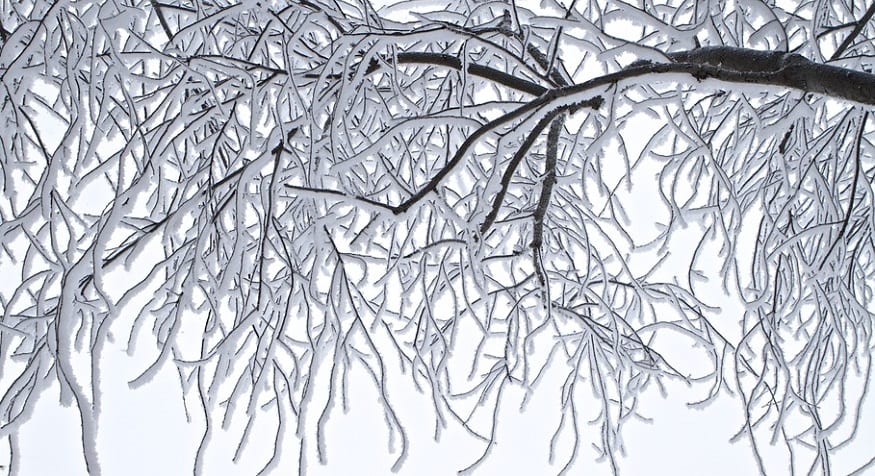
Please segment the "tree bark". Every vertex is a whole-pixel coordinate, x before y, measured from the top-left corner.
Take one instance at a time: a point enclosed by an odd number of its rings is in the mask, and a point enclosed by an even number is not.
[[[668,63],[636,62],[620,72],[601,77],[610,78],[609,83],[630,77],[653,73],[687,73],[700,80],[710,78],[728,82],[781,86],[868,105],[875,105],[875,74],[813,62],[798,54],[729,47],[705,47],[692,50],[666,54]]]

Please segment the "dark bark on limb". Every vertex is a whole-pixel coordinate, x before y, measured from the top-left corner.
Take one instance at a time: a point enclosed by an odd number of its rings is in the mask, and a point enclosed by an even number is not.
[[[392,207],[392,211],[396,214],[404,213],[430,193],[436,191],[441,181],[459,164],[476,141],[499,126],[506,124],[551,103],[561,96],[567,96],[571,93],[563,88],[552,90],[532,101],[484,125],[471,134],[461,145],[454,155],[440,171],[421,189],[398,206]],[[587,108],[597,109],[603,104],[604,100],[601,95],[581,101],[557,107],[553,113]]]
[[[815,63],[797,54],[730,47],[706,47],[697,49],[667,54],[671,62],[664,63],[638,62],[623,70],[563,89],[572,93],[648,74],[668,74],[675,73],[688,74],[699,80],[711,78],[721,81],[785,87],[868,105],[875,105],[875,75],[845,68]]]
[[[520,78],[493,68],[471,63],[467,68],[468,73],[497,83],[516,90],[537,96],[546,92],[546,88],[526,79]],[[396,54],[398,64],[421,64],[441,66],[462,71],[462,63],[460,59],[453,55],[441,53],[415,52],[405,52]],[[374,58],[367,69],[366,74],[372,74],[380,68],[378,61]]]
[[[539,201],[533,215],[533,238],[530,245],[534,250],[534,265],[539,281],[543,285],[547,280],[541,265],[541,249],[543,242],[543,233],[544,221],[552,194],[553,187],[556,182],[556,168],[559,152],[559,140],[565,121],[565,117],[561,115],[552,122],[548,135],[545,169]]]
[[[526,53],[533,59],[538,66],[545,71],[543,78],[551,83],[555,86],[568,86],[570,83],[570,77],[560,64],[552,64],[546,53],[540,50],[537,45],[531,42],[519,31],[513,30],[510,26],[506,24],[494,27],[482,28],[470,28],[446,23],[444,26],[452,31],[472,37],[482,37],[491,33],[500,34],[509,38],[513,38],[521,44],[524,44]]]
[[[541,133],[553,119],[556,115],[562,113],[559,109],[543,117],[532,130],[517,150],[510,162],[502,177],[500,189],[494,198],[491,210],[481,225],[480,230],[481,234],[485,234],[492,226],[500,210],[502,203],[514,174],[522,160]]]
[[[836,60],[850,47],[852,43],[860,33],[865,25],[870,21],[873,15],[875,15],[875,0],[873,2],[859,21],[855,23],[854,29],[851,32],[840,45],[830,58],[830,61]]]
[[[859,71],[813,62],[798,54],[721,46],[700,48],[666,54],[671,63],[637,62],[625,69],[576,85],[569,85],[559,88],[575,91],[612,83],[628,78],[653,73],[687,73],[699,80],[709,78],[730,82],[782,86],[869,105],[875,105],[875,75]],[[531,81],[487,67],[471,63],[467,72],[520,91],[539,96],[547,89]],[[412,52],[398,54],[398,63],[428,63],[461,70],[462,65],[459,59],[449,54]],[[369,72],[377,66],[371,65]]]
[[[794,54],[777,51],[767,51],[747,49],[732,47],[704,47],[695,49],[666,54],[668,58],[677,63],[689,63],[709,65],[729,70],[738,71],[763,73],[776,71],[793,62],[807,61],[803,56]]]
[[[782,86],[869,105],[875,105],[875,75],[859,71],[813,62],[798,54],[731,47],[705,47],[692,50],[666,54],[671,63],[637,62],[623,70],[605,75],[576,85],[563,86],[560,90],[572,93],[642,75],[651,74],[686,73],[700,80],[709,78],[730,82]],[[488,67],[472,64],[468,68],[468,72],[520,91],[539,96],[548,90],[533,82]],[[461,70],[461,61],[452,55],[435,53],[400,53],[397,58],[400,63],[428,63]]]
[[[622,70],[604,75],[581,83],[549,90],[530,102],[484,125],[469,136],[443,168],[421,189],[399,205],[392,206],[361,197],[357,197],[398,214],[405,212],[430,193],[436,191],[440,183],[464,157],[470,147],[483,136],[495,128],[508,123],[549,104],[559,98],[584,93],[596,88],[612,85],[624,80],[655,74],[688,74],[697,80],[712,79],[728,82],[785,87],[868,105],[875,105],[875,75],[854,70],[815,63],[797,54],[730,47],[705,47],[692,50],[671,53],[666,55],[670,63],[636,62]],[[603,97],[597,96],[558,109],[572,113],[582,108],[598,109],[603,102]],[[426,54],[440,64],[455,65],[451,56],[442,54],[434,55]],[[412,62],[424,62],[428,57],[417,53],[407,58]],[[489,74],[493,75],[500,72],[490,69]],[[535,93],[535,86],[526,86]]]

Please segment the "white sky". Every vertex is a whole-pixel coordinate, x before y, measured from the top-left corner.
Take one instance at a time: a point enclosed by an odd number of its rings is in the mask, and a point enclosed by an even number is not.
[[[127,309],[112,329],[116,339],[104,350],[103,399],[99,451],[106,475],[166,475],[189,474],[204,421],[194,399],[190,400],[193,423],[187,424],[175,368],[165,365],[151,383],[132,391],[127,384],[155,357],[148,335],[134,356],[127,355],[124,346],[133,309]],[[743,419],[740,402],[725,395],[704,408],[690,408],[685,402],[701,399],[708,391],[707,385],[689,387],[673,381],[664,397],[653,386],[641,400],[639,411],[653,422],[629,422],[622,431],[626,454],[620,458],[621,475],[743,475],[757,472],[747,440],[729,444]],[[558,393],[564,374],[544,382],[525,413],[516,410],[523,394],[512,386],[506,391],[493,455],[474,475],[555,474],[569,455],[568,445],[559,445],[554,464],[548,464],[549,442],[559,422]],[[377,396],[361,368],[353,372],[350,412],[335,408],[327,430],[328,465],[318,465],[311,450],[307,475],[387,475],[395,456],[386,454],[388,435]],[[410,375],[390,374],[398,383],[390,395],[410,436],[410,454],[399,475],[450,475],[477,458],[484,445],[468,437],[452,422],[439,443],[433,442],[434,414],[427,397],[410,390]],[[75,412],[59,405],[57,384],[43,393],[30,420],[18,434],[20,476],[85,474],[78,442],[79,432]],[[263,425],[239,464],[230,464],[238,432],[216,432],[208,453],[206,475],[253,474],[271,454],[274,412],[266,412]],[[875,398],[867,397],[856,442],[835,453],[834,470],[843,475],[871,459],[875,430]],[[655,182],[642,177],[628,194],[629,212],[640,234],[650,233],[651,204],[657,202]],[[605,464],[593,464],[596,455],[589,443],[599,441],[598,426],[582,427],[581,464],[571,474],[610,474]],[[697,243],[695,226],[685,236],[679,235],[669,251],[678,264],[665,263],[664,270],[678,269],[683,280],[686,273],[685,257]],[[729,335],[741,309],[733,298],[703,285],[701,292],[724,310]],[[778,446],[767,457],[768,476],[788,474],[786,450]],[[665,349],[678,362],[701,358],[701,353],[683,348],[680,340],[677,347]],[[297,453],[283,453],[278,474],[292,474],[297,465]],[[17,284],[15,275],[0,272],[0,289]],[[659,124],[643,122],[628,126],[648,138],[642,130]],[[294,429],[287,429],[285,446],[295,447]],[[0,448],[0,464],[8,467],[6,452]],[[706,274],[709,263],[706,259],[698,263]],[[592,407],[580,409],[585,414],[597,415]],[[423,10],[432,10],[435,4],[422,2]]]

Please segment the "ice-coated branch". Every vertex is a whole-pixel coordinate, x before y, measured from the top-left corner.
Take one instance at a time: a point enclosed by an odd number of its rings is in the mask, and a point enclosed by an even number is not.
[[[510,88],[535,96],[539,96],[545,92],[547,88],[529,80],[486,66],[475,63],[468,63],[466,69],[468,73]],[[457,56],[444,53],[416,52],[404,52],[396,54],[397,64],[419,64],[445,67],[461,71],[463,67],[462,62]],[[373,58],[365,73],[372,74],[380,70],[380,62]]]
[[[537,205],[533,214],[533,234],[530,246],[534,251],[534,264],[540,283],[544,285],[546,280],[541,265],[541,248],[543,243],[544,221],[550,202],[553,188],[556,182],[556,175],[557,157],[559,153],[559,141],[564,125],[564,117],[560,115],[551,124],[547,139],[547,148],[544,175],[542,179],[541,191]]]
[[[554,118],[563,112],[560,110],[555,110],[545,116],[535,125],[514,154],[507,166],[501,180],[501,187],[494,197],[490,211],[480,226],[480,233],[485,234],[492,226],[501,208],[503,199],[514,176],[520,163],[541,133]]]
[[[404,213],[430,193],[435,192],[442,181],[464,158],[471,147],[483,136],[494,131],[498,128],[542,107],[546,107],[559,98],[568,96],[572,93],[577,93],[585,91],[591,88],[583,88],[577,92],[569,89],[555,89],[522,106],[487,123],[468,136],[455,153],[431,180],[413,195],[400,204],[393,207],[394,214]],[[586,108],[598,109],[605,101],[600,95],[587,99],[560,106],[555,107],[554,111],[559,110]]]
[[[854,28],[842,42],[831,56],[829,61],[833,61],[839,59],[858,37],[866,25],[875,14],[875,2],[872,2],[864,14],[858,21],[854,23]]]
[[[625,69],[586,81],[582,83],[554,89],[516,109],[486,124],[467,137],[453,156],[427,184],[399,205],[391,207],[395,214],[403,213],[430,193],[436,190],[441,181],[461,162],[470,147],[481,137],[535,109],[546,105],[558,98],[570,96],[635,78],[651,75],[686,74],[699,81],[711,78],[727,82],[782,86],[875,106],[875,75],[828,65],[817,64],[795,54],[729,47],[704,47],[693,50],[678,52],[667,55],[672,61],[664,63],[637,62]],[[458,61],[447,55],[411,56],[418,62],[434,60],[439,64],[449,64]],[[573,105],[569,108],[590,107],[597,110],[603,101],[600,96]],[[362,201],[372,201],[366,198],[359,197]]]
[[[875,75],[851,69],[816,63],[798,54],[731,47],[705,47],[696,49],[667,54],[673,62],[644,64],[624,70],[633,75],[652,73],[686,73],[699,80],[711,78],[732,83],[743,83],[785,87],[868,105],[875,105]]]
[[[360,412],[384,416],[367,434],[392,461],[371,473],[416,471],[424,436],[468,439],[482,450],[466,471],[477,474],[507,454],[509,405],[540,406],[557,426],[530,438],[550,452],[545,473],[585,473],[593,463],[616,475],[639,453],[624,444],[621,427],[637,418],[659,420],[648,400],[668,381],[689,386],[693,396],[670,393],[700,409],[726,396],[742,404],[737,422],[754,453],[750,466],[772,467],[766,444],[787,444],[791,461],[827,473],[840,447],[852,444],[871,380],[875,273],[872,125],[874,4],[841,0],[815,13],[744,0],[732,12],[696,2],[543,2],[539,10],[522,2],[371,2],[340,0],[186,2],[151,0],[123,8],[112,2],[5,2],[0,17],[0,64],[6,94],[0,101],[0,120],[11,133],[0,135],[0,271],[12,284],[0,286],[0,371],[8,385],[0,389],[0,436],[13,436],[11,461],[28,472],[29,438],[17,436],[44,390],[56,384],[64,402],[78,404],[85,471],[118,474],[118,458],[96,458],[114,425],[97,425],[109,377],[100,382],[112,335],[127,334],[127,354],[148,358],[149,366],[125,378],[133,392],[176,370],[187,420],[201,429],[201,443],[190,452],[195,474],[212,474],[219,464],[306,475],[308,462],[334,465],[345,458],[336,446]]]

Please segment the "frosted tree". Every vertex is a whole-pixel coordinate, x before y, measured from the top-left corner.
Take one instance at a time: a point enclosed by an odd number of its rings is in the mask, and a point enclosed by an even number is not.
[[[363,380],[378,403],[392,471],[402,471],[423,427],[435,439],[454,428],[463,431],[480,454],[458,470],[475,473],[494,456],[502,408],[526,406],[542,392],[552,392],[557,424],[546,446],[554,473],[577,474],[587,464],[616,475],[635,454],[624,452],[624,425],[650,416],[638,410],[642,400],[672,381],[705,391],[691,406],[706,407],[716,398],[733,398],[744,416],[728,439],[744,445],[762,474],[832,474],[836,452],[862,443],[858,433],[872,377],[875,202],[875,152],[870,111],[875,102],[875,5],[860,1],[574,0],[371,3],[367,0],[34,1],[0,2],[1,86],[0,284],[0,436],[8,440],[12,475],[21,467],[19,432],[33,416],[37,398],[60,400],[79,421],[84,470],[100,475],[104,453],[100,442],[107,346],[119,342],[152,362],[127,376],[132,389],[144,389],[160,372],[175,371],[187,421],[202,435],[185,473],[218,474],[205,468],[257,460],[253,474],[300,472],[342,456],[327,443],[326,426],[361,399],[349,382]],[[431,408],[415,415],[401,411],[404,391],[419,392]],[[875,470],[875,454],[853,464],[857,474]],[[215,448],[225,436],[237,442],[232,455]]]

